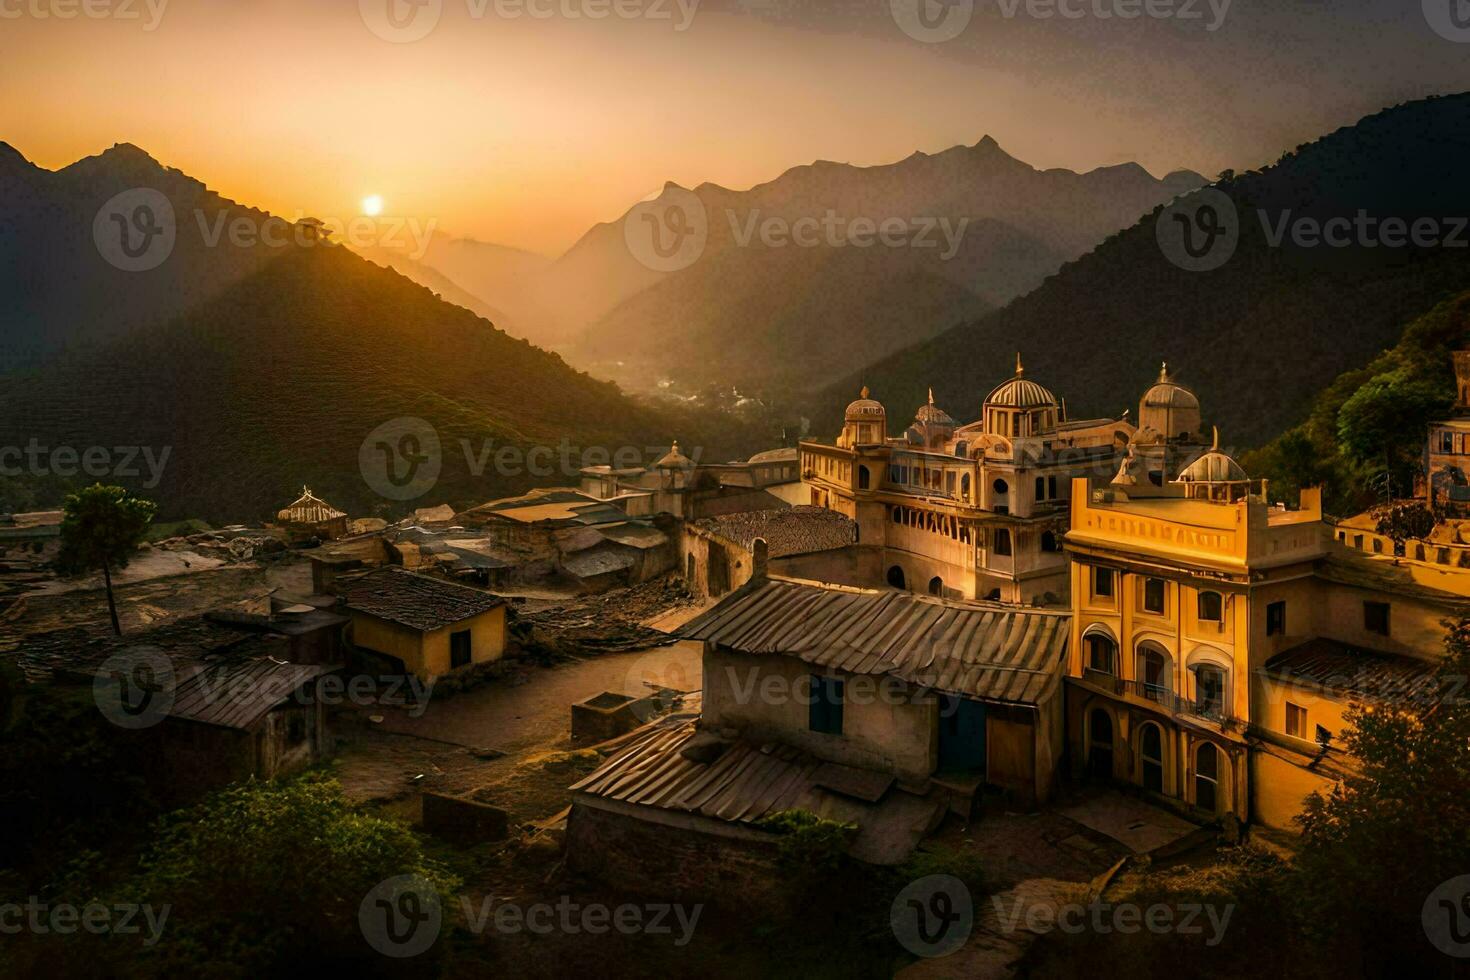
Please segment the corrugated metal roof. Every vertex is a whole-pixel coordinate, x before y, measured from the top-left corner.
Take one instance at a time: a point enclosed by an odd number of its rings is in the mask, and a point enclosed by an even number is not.
[[[900,788],[891,775],[856,770],[821,760],[786,744],[718,740],[723,748],[712,761],[701,762],[685,757],[683,750],[692,738],[710,738],[698,731],[696,719],[686,714],[659,721],[630,736],[628,743],[591,774],[571,787],[574,792],[604,800],[677,811],[753,826],[763,817],[798,808],[829,819],[857,824],[858,831],[849,848],[852,856],[874,864],[895,864],[906,858],[947,807],[947,796],[928,788],[920,794]]]
[[[302,685],[336,668],[326,666],[278,662],[267,658],[233,658],[212,663],[190,666],[176,684],[174,700],[168,716],[231,728],[248,729],[273,708],[291,698]]]
[[[921,687],[979,698],[1034,705],[1054,689],[1062,673],[1070,625],[1070,614],[975,602],[945,600],[894,590],[861,590],[773,577],[750,582],[679,630],[680,637],[710,641],[743,653],[789,655],[819,666],[861,674],[890,674]]]
[[[1401,655],[1368,650],[1325,638],[1317,638],[1289,649],[1269,659],[1260,670],[1268,676],[1287,681],[1305,681],[1351,698],[1386,704],[1413,702],[1428,705],[1441,697],[1434,677],[1435,665],[1431,662]]]
[[[608,799],[688,812],[724,820],[753,823],[768,814],[794,808],[820,810],[814,775],[823,765],[822,761],[786,745],[734,741],[712,762],[702,763],[686,758],[680,750],[696,732],[696,720],[686,717],[655,726],[570,789]]]

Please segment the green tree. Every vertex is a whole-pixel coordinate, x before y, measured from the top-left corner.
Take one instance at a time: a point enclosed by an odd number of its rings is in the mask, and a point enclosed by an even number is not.
[[[1329,793],[1310,796],[1300,818],[1304,834],[1297,875],[1304,926],[1327,942],[1355,947],[1364,975],[1446,975],[1447,959],[1429,943],[1420,920],[1424,904],[1437,885],[1470,871],[1470,694],[1464,683],[1470,675],[1470,617],[1449,626],[1445,656],[1437,668],[1432,697],[1403,698],[1388,705],[1354,705],[1345,712],[1344,745],[1359,767]]]
[[[131,496],[123,487],[95,484],[65,498],[61,531],[61,547],[56,566],[65,574],[80,574],[100,569],[103,575],[111,623],[115,634],[121,635],[111,576],[113,568],[125,568],[143,540],[157,507],[153,502]]]
[[[1339,445],[1346,455],[1361,466],[1386,472],[1399,495],[1405,495],[1411,486],[1412,474],[1422,455],[1429,421],[1450,409],[1449,393],[1433,380],[1422,378],[1406,367],[1370,379],[1344,402],[1338,414],[1337,431]]]

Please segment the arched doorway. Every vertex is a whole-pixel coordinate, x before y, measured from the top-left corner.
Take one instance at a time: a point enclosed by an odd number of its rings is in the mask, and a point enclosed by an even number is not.
[[[865,465],[859,465],[857,475],[858,485],[857,489],[866,490],[870,488],[870,471]]]
[[[1143,696],[1155,701],[1165,700],[1164,695],[1169,691],[1168,655],[1160,646],[1148,640],[1138,646],[1136,665],[1136,676],[1142,687],[1141,692]]]
[[[929,595],[938,596],[943,596],[943,582],[941,577],[936,576],[930,580],[928,587]]]
[[[1088,774],[1096,778],[1109,779],[1113,776],[1113,728],[1111,718],[1107,712],[1100,708],[1094,708],[1090,714],[1088,764]]]
[[[1217,812],[1219,803],[1219,774],[1220,764],[1219,751],[1215,745],[1209,742],[1204,742],[1197,748],[1195,771],[1195,805],[1201,809],[1213,813]]]
[[[1143,787],[1147,790],[1159,793],[1164,792],[1164,764],[1162,731],[1157,724],[1149,723],[1142,725],[1140,732],[1142,773]]]
[[[887,573],[887,583],[892,587],[898,589],[906,589],[906,579],[903,571],[900,566],[895,565],[890,567]]]

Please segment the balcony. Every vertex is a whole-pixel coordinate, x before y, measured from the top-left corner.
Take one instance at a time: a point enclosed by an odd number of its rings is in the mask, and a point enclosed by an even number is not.
[[[1176,694],[1164,685],[1122,679],[1108,672],[1086,667],[1083,673],[1083,680],[1091,686],[1116,696],[1131,700],[1151,703],[1172,714],[1190,716],[1226,726],[1233,718],[1221,699],[1189,699]]]

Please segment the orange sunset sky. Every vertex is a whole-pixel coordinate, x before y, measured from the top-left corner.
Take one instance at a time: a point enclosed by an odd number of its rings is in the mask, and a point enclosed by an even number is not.
[[[981,2],[965,35],[939,45],[914,41],[897,28],[884,0],[858,0],[832,14],[777,0],[701,5],[690,22],[671,0],[658,0],[664,16],[590,18],[473,16],[466,0],[443,0],[442,17],[426,38],[410,43],[388,43],[369,30],[356,0],[128,0],[133,17],[59,17],[71,0],[0,0],[0,138],[43,167],[56,168],[126,140],[237,200],[284,214],[350,219],[368,194],[382,195],[386,214],[432,219],[441,230],[557,255],[595,222],[612,219],[667,180],[745,187],[817,158],[871,165],[993,136],[1013,155],[1036,166],[1084,169],[1135,159],[1157,175],[1186,166],[1206,174],[1270,163],[1288,148],[1396,101],[1470,87],[1470,45],[1452,44],[1426,30],[1417,4],[1343,2],[1329,18],[1318,3],[1236,1],[1215,30],[1182,21],[1064,20],[1005,15],[995,1]]]

